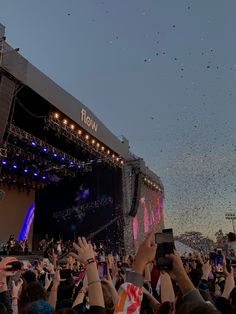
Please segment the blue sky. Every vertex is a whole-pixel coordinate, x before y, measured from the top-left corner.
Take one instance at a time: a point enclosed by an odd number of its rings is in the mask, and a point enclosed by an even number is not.
[[[236,100],[235,88],[236,70],[236,47],[235,36],[236,22],[234,14],[236,10],[236,2],[232,0],[177,1],[173,0],[86,0],[15,1],[0,0],[0,22],[6,26],[7,41],[13,46],[20,48],[20,53],[65,89],[86,105],[118,136],[122,134],[129,139],[131,148],[134,153],[144,158],[148,166],[162,178],[166,192],[166,224],[173,227],[176,234],[186,230],[199,230],[210,236],[221,227],[225,232],[231,230],[231,225],[223,219],[225,212],[235,210],[236,206]]]

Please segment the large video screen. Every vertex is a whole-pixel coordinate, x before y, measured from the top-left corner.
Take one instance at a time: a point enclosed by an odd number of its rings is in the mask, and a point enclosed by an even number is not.
[[[95,235],[92,240],[103,241],[110,241],[117,242],[121,237],[118,220],[113,223],[111,222],[121,215],[121,170],[116,168],[109,168],[102,165],[95,167],[92,172],[82,174],[75,178],[71,179],[66,179],[49,185],[44,189],[37,192],[36,197],[36,204],[34,226],[34,247],[36,248],[39,241],[46,237],[50,238],[66,240],[74,240],[78,235],[87,236]],[[102,228],[108,224],[108,228]]]

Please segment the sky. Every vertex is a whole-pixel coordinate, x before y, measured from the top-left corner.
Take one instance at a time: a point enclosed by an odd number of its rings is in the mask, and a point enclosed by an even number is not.
[[[123,135],[129,139],[131,151],[144,159],[148,167],[161,177],[165,188],[165,205],[166,227],[173,227],[175,235],[189,230],[200,231],[205,235],[213,238],[216,231],[222,228],[224,233],[232,230],[232,224],[225,220],[225,213],[236,211],[236,44],[235,37],[236,21],[235,16],[236,4],[234,0],[102,0],[64,0],[36,1],[0,0],[0,23],[6,26],[7,42],[16,48],[20,47],[20,53],[37,67],[88,107],[117,136]]]

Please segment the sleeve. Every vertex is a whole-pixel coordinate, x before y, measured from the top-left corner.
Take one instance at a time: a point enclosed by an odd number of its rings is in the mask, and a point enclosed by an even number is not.
[[[209,287],[208,282],[207,280],[201,279],[198,286],[198,289],[200,289],[208,292],[209,291]]]
[[[193,289],[182,297],[183,301],[186,303],[194,302],[195,303],[203,303],[205,302],[199,291],[197,289]]]
[[[132,283],[126,282],[120,287],[119,292],[119,297],[120,295],[119,301],[115,309],[115,314],[119,314],[123,313],[130,314],[139,314],[140,312],[143,294],[141,288],[134,285]]]

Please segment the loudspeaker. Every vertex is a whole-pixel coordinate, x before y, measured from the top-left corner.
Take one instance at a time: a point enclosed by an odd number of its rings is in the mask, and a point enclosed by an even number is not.
[[[12,103],[13,98],[15,89],[15,82],[9,79],[4,75],[3,74],[0,78],[0,128],[0,146],[2,145],[4,133],[5,133],[8,120]]]
[[[140,199],[141,195],[141,190],[142,176],[140,172],[139,172],[135,174],[134,185],[134,192],[131,207],[129,213],[130,216],[135,217],[137,213]]]

